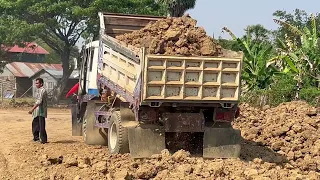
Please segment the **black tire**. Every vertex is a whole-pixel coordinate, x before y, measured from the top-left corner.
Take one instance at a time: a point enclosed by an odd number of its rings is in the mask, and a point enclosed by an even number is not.
[[[111,116],[109,124],[108,135],[108,147],[110,154],[116,154],[121,153],[119,154],[129,153],[129,144],[128,137],[127,128],[123,127],[121,121],[120,111],[114,111]]]
[[[95,103],[89,101],[87,105],[85,113],[83,119],[82,133],[83,137],[85,143],[89,145],[104,145],[104,146],[108,145],[107,131],[105,129],[96,127],[95,124],[95,118],[94,114],[96,107]]]

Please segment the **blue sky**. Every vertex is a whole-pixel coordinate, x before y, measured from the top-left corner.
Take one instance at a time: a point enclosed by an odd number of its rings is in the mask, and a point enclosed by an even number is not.
[[[191,10],[187,11],[191,17],[197,20],[197,26],[200,26],[204,27],[208,35],[212,36],[214,32],[215,39],[221,36],[228,39],[231,37],[227,34],[220,31],[225,26],[229,28],[237,36],[242,36],[244,33],[244,29],[249,25],[260,24],[264,25],[268,29],[275,29],[279,26],[273,22],[273,18],[272,14],[277,10],[284,10],[291,13],[297,8],[303,10],[305,10],[308,14],[320,12],[320,2],[316,0],[246,0],[197,0],[195,8]],[[79,46],[82,42],[82,40],[76,44]]]
[[[284,10],[291,13],[297,8],[303,10],[305,10],[308,14],[320,12],[320,1],[316,0],[263,0],[265,1],[257,0],[218,0],[220,1],[212,0],[198,0],[194,9],[188,11],[191,17],[197,20],[197,26],[201,26],[204,27],[208,35],[212,36],[214,32],[215,39],[221,36],[229,39],[229,35],[225,33],[221,33],[221,29],[225,26],[227,27],[237,35],[235,36],[240,36],[244,34],[244,29],[247,25],[260,24],[264,25],[268,29],[275,29],[279,26],[273,22],[273,18],[272,14],[277,10]]]

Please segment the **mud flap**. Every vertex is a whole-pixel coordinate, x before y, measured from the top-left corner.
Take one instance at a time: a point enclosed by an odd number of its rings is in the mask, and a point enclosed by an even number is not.
[[[78,122],[77,117],[77,113],[78,109],[77,108],[77,104],[70,104],[72,119],[72,136],[82,136],[82,122]]]
[[[163,149],[164,151],[165,147],[165,133],[160,132],[153,128],[129,127],[128,130],[129,147],[131,156],[133,158],[148,158],[155,154],[160,154]]]
[[[203,158],[238,158],[240,155],[241,146],[240,144],[241,138],[241,134],[240,130],[238,130],[231,128],[212,128],[206,127],[204,132],[203,143]]]

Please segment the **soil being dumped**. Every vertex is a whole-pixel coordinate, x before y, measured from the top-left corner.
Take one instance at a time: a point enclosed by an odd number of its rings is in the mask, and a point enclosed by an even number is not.
[[[150,22],[148,25],[141,29],[133,32],[115,37],[127,45],[131,45],[138,48],[142,47],[146,47],[150,54],[178,55],[189,56],[215,56],[222,55],[221,46],[216,43],[212,37],[206,35],[204,28],[200,27],[196,27],[197,21],[187,15],[182,17],[171,17],[164,19],[159,20],[155,22]]]

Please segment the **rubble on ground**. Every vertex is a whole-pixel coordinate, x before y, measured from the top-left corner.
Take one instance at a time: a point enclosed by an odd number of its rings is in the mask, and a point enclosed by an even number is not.
[[[242,135],[246,140],[254,142],[260,145],[270,147],[275,152],[287,158],[288,163],[294,167],[298,168],[302,171],[320,171],[320,140],[319,136],[320,132],[320,116],[315,113],[316,109],[308,105],[306,102],[297,101],[295,102],[284,103],[274,108],[266,106],[261,109],[251,107],[247,104],[240,105],[241,115],[234,124],[238,128],[242,130]]]
[[[25,177],[29,178],[46,179],[122,179],[152,179],[156,180],[165,179],[258,179],[266,180],[281,179],[306,179],[315,180],[320,179],[320,141],[319,137],[320,117],[315,110],[304,102],[288,102],[274,108],[266,106],[261,109],[251,107],[245,103],[240,106],[241,110],[240,117],[235,120],[234,127],[241,129],[243,138],[242,144],[241,157],[236,159],[215,159],[209,160],[191,156],[189,152],[180,150],[172,154],[167,150],[163,150],[161,154],[155,154],[151,158],[136,160],[132,159],[129,154],[122,154],[112,155],[108,154],[106,147],[100,146],[87,146],[81,140],[73,144],[53,143],[49,143],[45,145],[31,143],[17,146],[11,153],[11,157],[14,157],[16,163],[22,163],[17,167],[21,176],[25,173]]]

